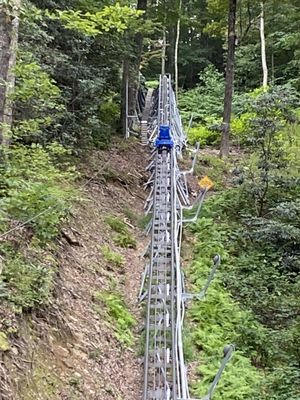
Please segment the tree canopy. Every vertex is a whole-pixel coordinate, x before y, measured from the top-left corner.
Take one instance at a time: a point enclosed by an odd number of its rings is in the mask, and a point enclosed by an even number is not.
[[[166,72],[178,78],[178,102],[190,145],[200,141],[201,147],[210,146],[198,164],[198,176],[208,169],[215,181],[215,189],[202,216],[190,232],[195,237],[193,258],[187,271],[190,284],[198,289],[208,271],[211,257],[219,251],[224,259],[224,267],[206,303],[193,305],[189,311],[186,338],[188,359],[200,361],[193,386],[193,396],[203,396],[217,364],[214,351],[232,337],[238,348],[237,357],[225,377],[216,400],[299,400],[299,273],[300,265],[299,140],[300,48],[300,0],[237,0],[137,0],[8,0],[0,2],[0,206],[0,236],[29,220],[30,232],[28,241],[31,254],[28,261],[25,246],[17,245],[14,240],[0,241],[0,256],[5,265],[0,271],[0,294],[14,316],[48,304],[54,285],[53,271],[32,261],[34,252],[42,252],[58,234],[61,224],[78,195],[74,187],[77,177],[76,164],[92,152],[110,148],[113,136],[123,136],[126,92],[128,82],[129,114],[136,109],[138,87],[156,87],[164,58]],[[230,133],[230,158],[222,160],[212,156],[220,145],[225,123]],[[106,247],[105,256],[120,266],[124,262]],[[11,320],[0,325],[7,335],[12,332]],[[113,297],[108,303],[119,310],[120,303]],[[234,19],[230,18],[230,5],[234,5]],[[128,240],[127,229],[119,241]],[[230,93],[224,101],[224,93],[229,87]],[[231,21],[231,36],[227,20]]]

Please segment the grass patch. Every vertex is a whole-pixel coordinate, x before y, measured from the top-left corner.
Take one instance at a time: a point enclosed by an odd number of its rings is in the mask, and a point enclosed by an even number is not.
[[[100,177],[101,175],[102,181],[103,179],[105,183],[107,181],[116,182],[119,178],[119,173],[113,169],[108,166],[102,170]]]
[[[145,215],[139,218],[138,223],[139,228],[143,230],[146,229],[147,225],[148,225],[152,217],[152,213],[147,214],[149,215]]]
[[[105,222],[109,225],[111,229],[120,234],[125,234],[128,232],[128,228],[126,224],[119,219],[119,218],[111,216],[107,216],[105,219]]]
[[[133,344],[133,339],[132,329],[136,323],[135,319],[131,314],[128,309],[121,294],[116,292],[106,291],[96,291],[93,296],[95,302],[100,302],[104,307],[106,314],[107,320],[111,325],[114,331],[115,335],[118,340],[122,345],[129,346]],[[102,308],[98,308],[99,312]]]
[[[129,139],[120,141],[117,146],[118,150],[118,152],[122,152],[130,150],[135,144],[139,143],[139,139],[133,136],[132,135]]]
[[[131,223],[138,226],[139,216],[136,211],[137,210],[132,210],[132,209],[126,206],[125,206],[123,210],[124,215],[128,218]]]
[[[94,360],[98,360],[101,355],[101,353],[102,353],[100,348],[97,347],[89,351],[88,356],[90,359]]]
[[[109,225],[111,229],[117,233],[118,234],[113,237],[113,242],[117,245],[123,248],[136,248],[136,241],[130,232],[127,225],[118,218],[116,217],[110,216],[105,217],[105,222]]]
[[[113,240],[115,244],[123,248],[131,248],[136,249],[137,246],[136,241],[132,235],[128,232],[129,233],[123,234],[120,233],[113,237]]]
[[[125,261],[124,257],[116,252],[112,251],[109,247],[109,246],[106,245],[101,248],[102,254],[105,260],[112,265],[117,267],[121,267],[124,263]]]

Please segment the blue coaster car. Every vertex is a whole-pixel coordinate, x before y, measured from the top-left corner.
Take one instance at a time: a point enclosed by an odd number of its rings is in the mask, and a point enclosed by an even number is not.
[[[159,129],[159,134],[155,142],[155,147],[159,148],[166,148],[170,149],[174,146],[174,142],[171,136],[170,129],[170,127],[166,125],[161,125]]]

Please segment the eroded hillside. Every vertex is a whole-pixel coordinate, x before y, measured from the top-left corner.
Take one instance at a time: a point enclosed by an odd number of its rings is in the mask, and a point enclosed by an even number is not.
[[[96,152],[79,167],[81,174],[79,185],[80,198],[71,210],[71,216],[64,226],[55,244],[56,273],[52,299],[49,306],[13,318],[13,329],[9,337],[9,349],[2,353],[1,376],[1,398],[18,400],[49,399],[117,399],[136,400],[140,399],[142,369],[141,312],[136,301],[144,262],[139,258],[147,242],[143,234],[143,202],[145,195],[143,184],[146,178],[144,171],[148,156],[146,150],[136,141],[125,142],[116,141],[109,150]],[[26,243],[27,230],[23,227],[23,234],[17,233],[14,240]]]

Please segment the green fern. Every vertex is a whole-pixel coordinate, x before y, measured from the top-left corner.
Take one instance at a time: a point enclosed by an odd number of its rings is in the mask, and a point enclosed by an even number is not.
[[[116,293],[109,291],[98,291],[94,293],[94,300],[103,304],[105,308],[106,314],[107,319],[111,326],[114,331],[115,335],[118,340],[122,345],[129,346],[133,344],[133,336],[132,329],[136,323],[135,319],[129,311],[120,293]]]

